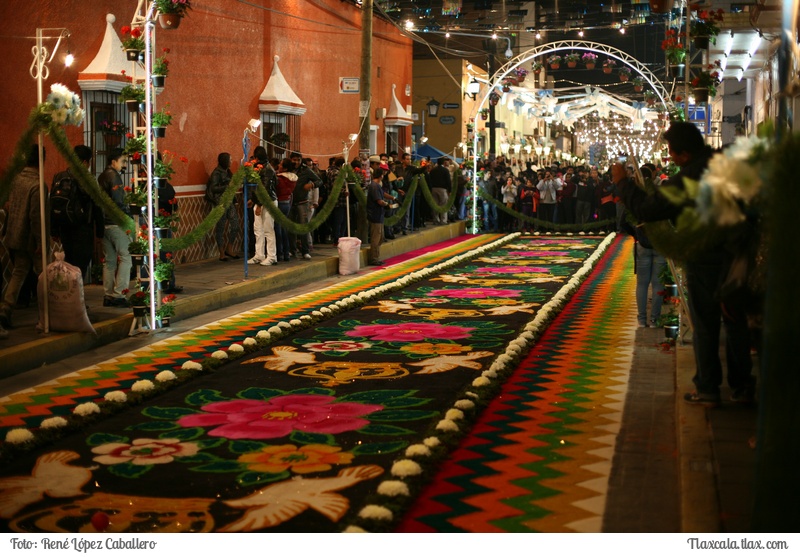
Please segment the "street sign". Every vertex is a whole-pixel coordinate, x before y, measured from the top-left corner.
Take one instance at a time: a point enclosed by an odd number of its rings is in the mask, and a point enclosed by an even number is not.
[[[455,123],[455,117],[451,116],[443,116],[439,118],[439,120],[440,124],[445,125],[451,125]]]
[[[360,90],[360,78],[356,77],[340,77],[339,83],[339,87],[340,93],[345,94],[358,94]]]
[[[460,103],[443,103],[442,106],[443,109],[458,109],[460,105],[458,104]]]

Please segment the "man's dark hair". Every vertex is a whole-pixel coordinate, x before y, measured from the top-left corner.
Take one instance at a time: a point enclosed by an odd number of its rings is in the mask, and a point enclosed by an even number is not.
[[[333,164],[337,167],[342,167],[345,163],[345,161],[344,157],[336,157]]]
[[[124,152],[122,148],[114,148],[110,150],[108,157],[109,162],[118,159],[124,155]]]
[[[90,162],[92,159],[92,152],[91,148],[85,145],[78,145],[74,147],[74,152],[78,159],[83,162]]]
[[[294,171],[296,167],[294,162],[289,158],[285,158],[283,159],[282,159],[281,163],[285,172],[292,172]]]
[[[224,168],[230,167],[231,157],[230,153],[223,152],[218,154],[218,165]]]
[[[674,122],[664,134],[664,138],[669,144],[671,149],[677,153],[687,152],[690,153],[699,153],[706,150],[706,145],[701,132],[695,125],[689,122]]]
[[[289,156],[290,159],[301,158],[302,158],[301,154],[298,152],[292,152]]]
[[[259,145],[254,149],[253,153],[253,157],[263,164],[268,161],[268,155],[266,150],[263,146]]]
[[[384,175],[385,171],[381,168],[380,167],[373,170],[372,171],[372,178],[375,179],[381,179]]]
[[[39,149],[38,145],[34,144],[30,148],[26,162],[26,166],[37,168],[39,167]],[[44,156],[45,150],[42,146],[42,152]]]
[[[447,160],[448,160],[447,157],[442,156],[437,160],[437,164],[441,166],[444,165]]]

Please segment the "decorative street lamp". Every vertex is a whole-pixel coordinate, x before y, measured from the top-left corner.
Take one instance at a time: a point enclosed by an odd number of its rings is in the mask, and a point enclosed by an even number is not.
[[[439,109],[440,103],[433,98],[427,103],[428,114],[432,117],[436,117]]]

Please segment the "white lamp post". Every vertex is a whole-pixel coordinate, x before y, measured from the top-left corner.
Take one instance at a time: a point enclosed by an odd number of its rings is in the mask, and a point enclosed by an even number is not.
[[[33,61],[30,67],[30,74],[36,80],[37,88],[37,105],[43,103],[43,83],[49,76],[48,63],[52,62],[62,39],[71,35],[67,28],[36,28],[35,45],[32,49]],[[45,200],[47,193],[44,178],[44,132],[40,130],[38,139],[39,161],[39,191],[41,248],[42,270],[46,271],[48,258],[46,225],[47,219]],[[47,280],[43,280],[43,301],[42,299],[44,318],[43,329],[45,333],[49,333],[49,308],[48,299],[49,295]],[[53,39],[57,38],[56,44],[49,56],[47,48],[43,44],[44,39]],[[58,36],[47,36],[43,33],[52,31],[59,32]],[[68,62],[72,62],[71,56]]]

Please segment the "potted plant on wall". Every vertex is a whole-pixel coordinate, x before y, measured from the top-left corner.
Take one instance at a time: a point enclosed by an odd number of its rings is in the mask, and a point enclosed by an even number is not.
[[[597,61],[597,55],[591,52],[583,53],[582,60],[585,65],[587,69],[594,69],[596,65]]]
[[[171,51],[167,48],[162,49],[163,54],[154,60],[152,68],[152,83],[154,87],[164,87],[165,79],[169,72],[169,61],[166,56]]]
[[[151,123],[153,131],[153,136],[157,138],[161,138],[165,137],[166,127],[171,124],[173,116],[169,110],[169,102],[161,110],[153,114],[151,119]]]
[[[716,44],[716,37],[720,31],[719,24],[723,21],[724,13],[722,9],[715,10],[698,10],[695,17],[691,19],[690,28],[690,36],[693,38],[694,46],[699,49],[708,49],[709,43]]]
[[[140,104],[143,104],[145,100],[145,92],[142,82],[138,83],[134,82],[132,77],[125,75],[124,69],[121,73],[129,82],[120,90],[119,97],[119,101],[125,104],[129,112],[139,112],[141,108]]]
[[[674,29],[668,29],[665,38],[662,42],[661,47],[665,52],[668,63],[668,72],[671,77],[683,78],[685,66],[686,49],[683,40],[685,33],[679,33]]]
[[[629,81],[631,74],[631,70],[627,67],[623,66],[618,70],[618,74],[621,81],[625,82]]]
[[[492,91],[489,95],[489,102],[494,106],[496,106],[499,102],[501,97],[496,91]]]
[[[138,287],[132,291],[125,289],[122,294],[127,296],[127,300],[133,311],[134,317],[145,317],[150,301],[150,297],[149,292],[141,289],[141,287]]]
[[[489,116],[489,109],[487,108],[482,108],[479,112],[480,115],[482,120],[487,120]]]
[[[632,85],[633,84],[635,92],[639,93],[643,91],[645,82],[643,78],[639,76],[637,76],[631,80]]]
[[[161,27],[165,29],[177,29],[179,26],[183,17],[187,15],[188,11],[192,9],[191,0],[154,0],[158,13],[158,20]]]
[[[163,289],[168,287],[168,284],[173,274],[175,265],[172,259],[172,253],[167,253],[163,260],[160,259],[155,262],[155,268],[153,274],[154,279],[160,283]]]
[[[534,74],[540,74],[544,66],[541,62],[535,61],[532,65],[532,70]]]
[[[171,317],[175,315],[175,310],[174,301],[176,298],[176,294],[168,294],[162,298],[161,304],[156,311],[156,316],[159,320],[162,327],[169,327],[171,322]]]
[[[562,59],[561,55],[556,54],[552,54],[554,55],[549,56],[547,60],[547,62],[549,65],[551,69],[559,69]]]
[[[123,153],[129,156],[135,163],[139,163],[141,160],[141,155],[146,151],[146,136],[141,133],[135,136],[128,132],[125,137],[127,138],[125,147],[123,149]]]
[[[121,41],[123,50],[126,50],[126,56],[129,61],[139,61],[141,52],[145,51],[145,42],[142,37],[143,33],[141,28],[137,27],[123,26],[120,31],[123,37]]]
[[[717,63],[706,66],[705,70],[701,71],[692,79],[691,84],[694,93],[695,101],[699,103],[708,101],[709,96],[712,97],[716,96],[717,91],[717,87],[721,82],[720,76]]]
[[[607,74],[611,74],[616,66],[616,62],[612,59],[605,59],[602,65],[603,71],[603,72]]]
[[[132,260],[133,265],[142,265],[143,263],[144,256],[148,251],[148,247],[143,237],[137,234],[134,240],[129,243],[128,250]]]
[[[566,56],[566,60],[568,68],[574,68],[578,65],[577,64],[580,59],[580,55],[578,53],[572,52]]]

